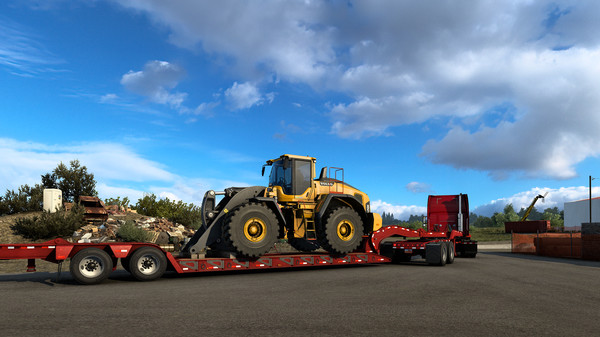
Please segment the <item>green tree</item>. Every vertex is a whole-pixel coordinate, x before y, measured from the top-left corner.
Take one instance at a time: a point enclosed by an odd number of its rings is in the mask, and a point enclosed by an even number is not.
[[[480,215],[476,217],[475,221],[470,222],[473,227],[482,228],[494,227],[494,221],[489,217]]]
[[[61,162],[53,171],[54,172],[42,176],[43,185],[47,188],[52,188],[52,186],[61,190],[63,195],[63,200],[70,202],[78,202],[80,196],[97,196],[97,191],[95,190],[96,184],[93,173],[88,173],[86,166],[81,166],[79,160],[74,160],[70,162],[70,168]]]
[[[549,208],[545,209],[542,218],[542,220],[550,220],[551,222],[551,227],[559,229],[564,227],[564,211],[562,212],[558,210],[558,207],[552,207],[554,208]]]

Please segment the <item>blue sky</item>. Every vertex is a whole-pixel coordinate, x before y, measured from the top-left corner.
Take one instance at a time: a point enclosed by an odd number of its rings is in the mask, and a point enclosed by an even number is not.
[[[377,211],[393,212],[399,219],[424,212],[428,194],[470,194],[471,209],[486,216],[512,202],[517,210],[528,205],[536,194],[549,191],[545,206],[563,208],[563,202],[587,198],[588,175],[597,175],[600,146],[600,66],[599,3],[592,1],[463,1],[449,2],[379,1],[58,1],[0,1],[0,190],[38,183],[42,174],[50,171],[59,163],[77,159],[95,174],[101,198],[127,196],[134,200],[148,193],[199,204],[206,189],[266,184],[259,172],[264,161],[286,153],[317,156],[317,165],[344,167],[346,181],[369,194]]]

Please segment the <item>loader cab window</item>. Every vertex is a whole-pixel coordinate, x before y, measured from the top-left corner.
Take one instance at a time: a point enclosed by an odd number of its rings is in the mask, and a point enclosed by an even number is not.
[[[272,165],[271,173],[269,179],[269,186],[281,186],[285,195],[298,195],[302,193],[311,186],[311,162],[309,161],[293,159],[283,159],[275,162]]]
[[[269,179],[269,186],[281,186],[285,194],[292,194],[292,170],[291,165],[284,165],[284,160],[279,160],[274,162],[272,166],[271,173]]]

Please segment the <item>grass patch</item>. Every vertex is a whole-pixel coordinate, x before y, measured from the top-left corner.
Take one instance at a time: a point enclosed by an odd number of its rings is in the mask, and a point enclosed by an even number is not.
[[[502,227],[492,227],[482,228],[470,227],[470,233],[473,240],[482,241],[507,241],[511,240],[511,233],[505,233],[505,229]]]

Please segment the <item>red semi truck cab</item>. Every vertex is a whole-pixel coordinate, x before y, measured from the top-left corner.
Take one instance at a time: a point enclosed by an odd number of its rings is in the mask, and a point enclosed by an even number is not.
[[[427,230],[430,232],[450,232],[454,230],[461,232],[465,236],[469,236],[469,211],[468,196],[465,194],[461,194],[457,195],[431,195],[428,197],[427,216]]]

